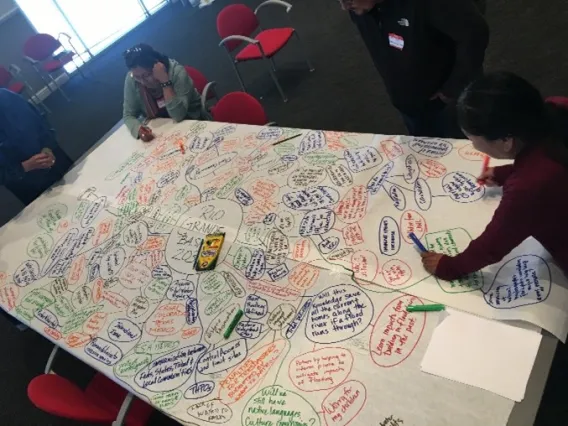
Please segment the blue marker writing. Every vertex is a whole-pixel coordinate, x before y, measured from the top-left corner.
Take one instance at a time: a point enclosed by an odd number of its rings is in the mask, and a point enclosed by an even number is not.
[[[411,232],[411,233],[408,234],[410,239],[412,239],[412,240],[421,252],[426,252],[428,251],[415,234]]]

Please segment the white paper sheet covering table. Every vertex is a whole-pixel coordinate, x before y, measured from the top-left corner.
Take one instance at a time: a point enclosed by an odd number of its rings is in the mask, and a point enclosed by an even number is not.
[[[0,306],[67,350],[181,422],[192,424],[258,425],[264,421],[295,426],[392,424],[404,425],[504,425],[514,403],[489,392],[421,373],[420,364],[438,314],[407,314],[405,305],[432,300],[494,318],[522,319],[541,326],[565,338],[567,297],[560,272],[531,240],[501,263],[465,280],[448,283],[427,276],[406,233],[410,231],[450,251],[462,250],[484,227],[498,202],[474,183],[481,159],[468,142],[245,126],[200,122],[157,122],[158,140],[146,145],[131,138],[123,127],[66,177],[66,184],[45,195],[0,231]],[[196,274],[192,265],[203,234],[224,231],[227,237],[217,270]],[[239,308],[246,314],[228,341],[221,336]],[[277,145],[271,144],[299,132],[302,137]],[[185,145],[185,155],[179,151],[179,140]]]
[[[542,338],[540,330],[527,329],[497,321],[490,320],[454,310],[448,310],[448,314],[434,331],[421,365],[422,371],[442,377],[488,390],[497,394],[518,402],[523,400],[528,380],[534,364]]]

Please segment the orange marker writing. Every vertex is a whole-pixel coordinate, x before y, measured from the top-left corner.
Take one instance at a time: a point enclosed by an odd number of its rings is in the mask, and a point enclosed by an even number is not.
[[[184,156],[185,153],[185,147],[182,140],[179,140],[178,143],[179,149]]]

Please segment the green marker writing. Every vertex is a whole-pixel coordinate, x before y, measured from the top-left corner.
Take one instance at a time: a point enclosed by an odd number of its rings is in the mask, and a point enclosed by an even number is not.
[[[233,319],[225,331],[223,335],[225,339],[228,339],[237,325],[244,313],[243,310],[239,309],[239,310],[235,315]]]
[[[409,312],[426,312],[437,311],[441,311],[445,309],[445,305],[441,304],[430,304],[428,305],[411,305],[407,306],[406,310]]]

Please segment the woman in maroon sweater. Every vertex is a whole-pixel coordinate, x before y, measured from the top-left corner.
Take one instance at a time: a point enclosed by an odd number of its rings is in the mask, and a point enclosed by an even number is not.
[[[491,221],[481,235],[470,243],[466,250],[454,257],[428,252],[422,254],[423,264],[427,271],[443,279],[451,280],[498,262],[523,241],[531,236],[538,240],[549,252],[564,272],[568,274],[568,228],[565,221],[568,216],[568,109],[559,105],[544,102],[538,90],[522,78],[510,73],[492,73],[484,76],[470,84],[461,95],[458,101],[458,116],[461,127],[476,149],[496,159],[514,159],[514,164],[490,168],[480,176],[487,186],[503,186],[503,197]]]

